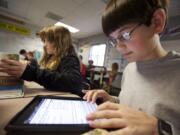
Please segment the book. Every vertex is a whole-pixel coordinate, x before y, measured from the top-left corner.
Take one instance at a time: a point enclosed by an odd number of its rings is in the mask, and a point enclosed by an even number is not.
[[[14,78],[16,77],[6,76],[0,76],[0,96],[1,100],[3,98],[9,98],[22,97],[24,94],[24,81],[20,79]]]

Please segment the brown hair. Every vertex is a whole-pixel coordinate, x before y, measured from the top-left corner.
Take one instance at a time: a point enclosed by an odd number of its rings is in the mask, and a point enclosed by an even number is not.
[[[112,63],[112,71],[118,71],[119,67],[118,63],[114,62],[116,63]]]
[[[64,57],[68,55],[76,55],[75,50],[72,43],[72,38],[70,33],[69,30],[63,27],[57,26],[47,26],[49,27],[44,27],[38,34],[40,37],[42,41],[48,40],[49,42],[54,44],[55,45],[55,49],[56,51],[55,55],[54,55],[50,57],[47,53],[46,49],[44,47],[44,53],[42,58],[40,62],[40,64],[46,68],[53,70],[56,70],[59,65]]]
[[[106,7],[106,8],[102,17],[102,25],[104,33],[108,36],[111,33],[120,27],[127,24],[135,23],[139,23],[143,24],[147,26],[150,26],[152,17],[154,12],[158,9],[161,8],[165,10],[167,15],[168,11],[169,0],[111,0]]]

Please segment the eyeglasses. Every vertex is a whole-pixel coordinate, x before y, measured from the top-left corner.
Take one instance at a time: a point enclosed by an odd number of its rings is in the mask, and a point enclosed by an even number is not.
[[[110,46],[115,47],[116,47],[117,43],[118,45],[118,41],[121,42],[128,42],[131,38],[132,33],[137,29],[135,28],[137,28],[142,24],[139,24],[135,26],[131,31],[127,32],[123,32],[122,34],[118,35],[119,36],[115,39],[113,38],[109,38],[108,43]]]

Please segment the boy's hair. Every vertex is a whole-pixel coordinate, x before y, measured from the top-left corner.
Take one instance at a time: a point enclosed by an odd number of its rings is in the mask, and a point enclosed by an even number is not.
[[[169,0],[111,0],[106,7],[106,8],[102,17],[102,25],[104,33],[108,36],[114,31],[122,26],[127,24],[136,23],[143,24],[147,26],[150,26],[152,17],[153,17],[153,13],[158,9],[161,8],[165,10],[167,16],[168,12],[168,10]]]
[[[56,70],[60,64],[62,59],[66,56],[71,55],[76,56],[76,53],[73,45],[72,40],[71,34],[68,29],[65,28],[60,26],[46,26],[48,27],[44,27],[39,33],[36,34],[40,37],[43,42],[46,40],[50,41],[49,42],[54,44],[55,46],[56,53],[53,56],[49,57],[49,54],[47,52],[45,46],[44,49],[44,53],[40,62],[41,65],[48,69],[52,70]]]

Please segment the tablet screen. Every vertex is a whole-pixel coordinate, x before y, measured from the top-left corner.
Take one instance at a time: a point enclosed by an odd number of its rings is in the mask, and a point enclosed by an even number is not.
[[[89,122],[86,120],[86,116],[90,113],[95,111],[97,107],[97,105],[95,104],[89,103],[85,101],[75,100],[70,100],[52,99],[42,99],[42,100],[39,105],[38,105],[30,116],[24,123],[27,124],[86,124]]]

